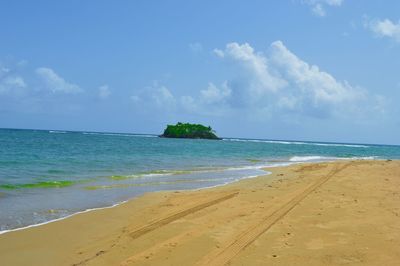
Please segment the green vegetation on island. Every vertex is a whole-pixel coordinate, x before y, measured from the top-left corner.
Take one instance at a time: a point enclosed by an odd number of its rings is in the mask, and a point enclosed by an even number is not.
[[[167,127],[164,131],[164,133],[159,137],[174,138],[182,138],[203,139],[220,139],[215,135],[215,131],[209,126],[207,127],[203,125],[199,124],[181,123],[179,122],[175,125],[167,125]]]

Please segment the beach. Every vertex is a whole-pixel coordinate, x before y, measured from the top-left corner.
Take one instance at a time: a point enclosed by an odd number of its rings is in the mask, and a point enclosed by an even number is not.
[[[289,266],[378,265],[400,265],[400,107],[397,103],[400,95],[400,25],[400,1],[389,0],[384,5],[377,1],[313,0],[232,2],[216,1],[120,1],[14,1],[1,2],[2,38],[0,53],[0,266],[163,266],[276,265]]]
[[[7,233],[0,235],[0,254],[2,265],[226,265],[398,265],[400,261],[400,162],[395,160],[350,160],[344,161],[302,164],[266,169],[273,174],[243,180],[223,186],[199,190],[155,192],[146,194],[115,207],[82,213],[62,220],[39,226]]]

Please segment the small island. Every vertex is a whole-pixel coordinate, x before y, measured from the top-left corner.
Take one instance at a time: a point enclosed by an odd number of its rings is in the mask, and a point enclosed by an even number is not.
[[[179,122],[175,125],[167,125],[167,127],[164,131],[164,133],[159,137],[172,138],[180,138],[203,139],[212,139],[219,140],[220,138],[215,135],[215,131],[209,126],[207,127],[203,125],[199,124],[181,123]]]

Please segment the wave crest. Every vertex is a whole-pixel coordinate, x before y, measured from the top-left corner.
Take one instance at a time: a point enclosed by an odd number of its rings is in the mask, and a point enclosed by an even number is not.
[[[321,146],[342,147],[363,148],[368,148],[370,147],[366,145],[356,144],[351,144],[331,143],[325,143],[311,142],[291,141],[270,140],[266,140],[246,139],[242,139],[226,138],[222,140],[228,141],[247,142],[267,143],[274,144],[295,145],[306,145]]]

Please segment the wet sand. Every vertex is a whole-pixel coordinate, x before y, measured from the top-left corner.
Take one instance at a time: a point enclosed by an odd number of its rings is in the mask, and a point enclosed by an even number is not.
[[[272,169],[273,174],[245,180],[220,187],[195,191],[183,191],[150,193],[116,207],[84,213],[53,223],[0,235],[0,251],[1,265],[226,265],[400,265],[400,161],[342,161],[331,163],[304,164]]]

